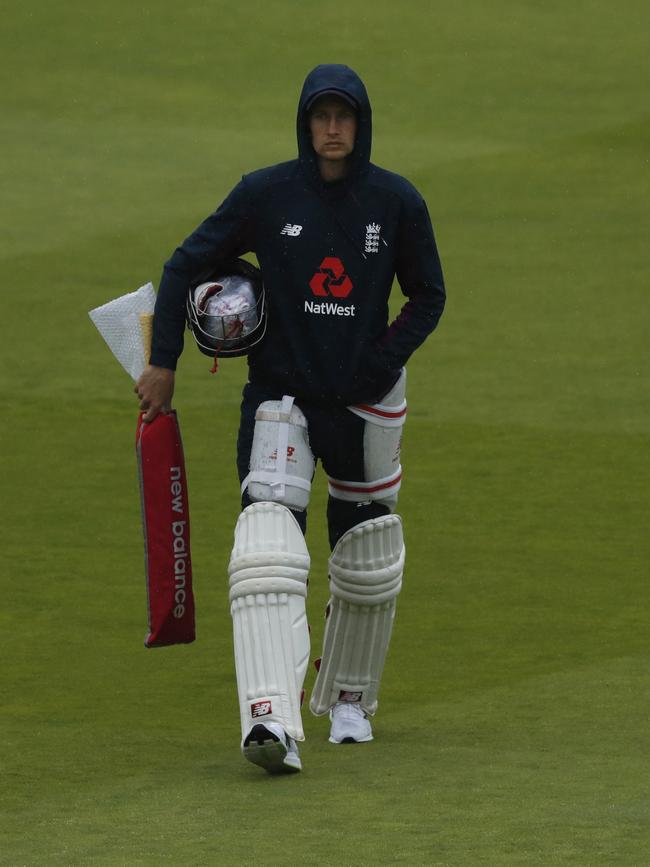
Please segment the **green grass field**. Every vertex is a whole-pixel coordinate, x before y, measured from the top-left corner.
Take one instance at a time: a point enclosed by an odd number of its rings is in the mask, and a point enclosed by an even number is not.
[[[649,181],[648,40],[650,13],[647,2],[459,2],[211,3],[43,2],[11,3],[3,14],[2,178],[2,520],[0,865],[373,865],[646,867],[650,862],[648,390]],[[223,363],[217,378],[208,376],[209,361],[189,346],[180,363],[175,405],[183,428],[190,485],[198,640],[191,646],[144,651],[145,597],[134,439],[137,405],[131,384],[92,326],[86,311],[159,276],[162,263],[177,243],[218,204],[243,172],[295,155],[294,116],[302,79],[317,62],[348,62],[365,78],[376,115],[373,159],[411,178],[428,200],[445,269],[450,301],[439,330],[409,364],[410,409],[403,454],[406,476],[400,503],[408,546],[407,571],[372,744],[340,749],[327,743],[327,723],[307,715],[302,776],[273,779],[241,760],[225,574],[239,499],[232,458],[244,362]],[[315,651],[320,645],[326,589],[325,484],[318,474],[308,537],[312,557],[310,612]]]

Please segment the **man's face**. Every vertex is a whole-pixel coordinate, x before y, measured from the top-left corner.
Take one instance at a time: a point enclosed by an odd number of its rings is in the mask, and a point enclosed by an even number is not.
[[[343,160],[350,155],[354,147],[357,128],[357,119],[356,112],[348,102],[341,98],[331,95],[326,95],[317,100],[309,113],[309,122],[313,148],[319,158],[334,161]]]

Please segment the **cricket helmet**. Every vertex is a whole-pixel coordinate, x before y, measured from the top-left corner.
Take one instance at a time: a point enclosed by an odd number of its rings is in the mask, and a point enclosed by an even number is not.
[[[221,263],[202,275],[189,291],[186,304],[188,326],[200,351],[211,357],[233,357],[245,355],[264,335],[266,328],[266,314],[264,288],[260,270],[245,260],[238,258]]]

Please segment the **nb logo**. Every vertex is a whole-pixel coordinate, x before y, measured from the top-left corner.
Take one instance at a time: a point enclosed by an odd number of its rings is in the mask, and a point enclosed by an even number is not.
[[[295,447],[288,445],[286,451],[288,461],[292,459],[295,452]],[[269,455],[269,459],[274,461],[277,460],[277,448]]]
[[[272,711],[272,706],[271,701],[259,701],[251,705],[251,714],[252,718],[260,717],[266,715],[270,714]]]
[[[363,696],[363,692],[340,691],[339,696],[339,701],[345,701],[355,703],[361,702]]]
[[[303,226],[295,224],[289,224],[289,223],[285,225],[280,234],[292,237],[298,237],[302,230]]]
[[[309,285],[314,295],[324,297],[330,295],[336,298],[346,298],[353,289],[353,284],[345,272],[344,266],[341,260],[335,257],[325,257],[320,265],[320,269],[311,279]]]

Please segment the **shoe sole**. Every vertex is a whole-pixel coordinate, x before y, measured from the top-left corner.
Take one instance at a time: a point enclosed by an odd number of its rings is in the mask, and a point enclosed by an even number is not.
[[[269,774],[296,773],[302,769],[299,757],[290,756],[287,760],[288,750],[284,743],[263,725],[257,724],[251,731],[247,737],[242,750],[244,757],[250,762],[264,768]]]
[[[364,738],[356,739],[352,737],[345,737],[339,740],[337,740],[330,736],[329,738],[329,742],[335,744],[347,744],[364,743],[372,741],[374,739],[372,735]]]

